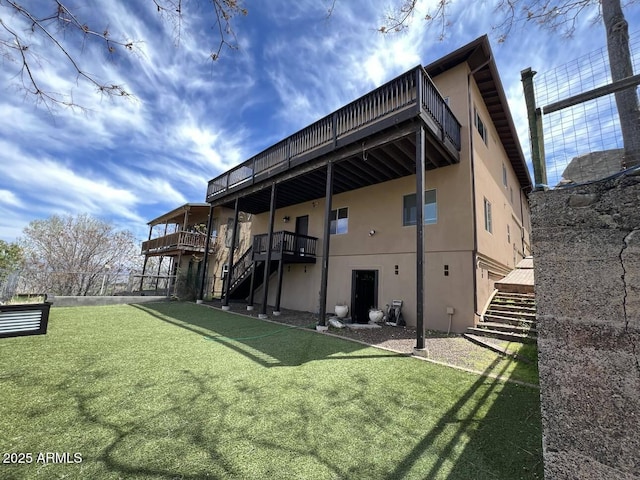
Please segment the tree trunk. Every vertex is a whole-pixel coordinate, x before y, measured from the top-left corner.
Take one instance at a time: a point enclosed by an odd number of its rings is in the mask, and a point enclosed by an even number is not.
[[[633,71],[629,46],[628,25],[622,11],[620,0],[601,0],[602,13],[606,32],[609,61],[613,82],[633,75]],[[621,127],[625,153],[623,167],[628,168],[640,164],[640,114],[636,87],[614,93]]]

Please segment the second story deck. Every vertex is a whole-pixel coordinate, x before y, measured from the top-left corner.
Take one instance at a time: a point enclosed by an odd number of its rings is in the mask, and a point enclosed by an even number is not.
[[[204,253],[206,242],[206,234],[197,232],[179,231],[145,241],[142,243],[141,254],[149,256],[160,255],[176,255],[180,253]]]
[[[425,70],[418,66],[263,151],[227,172],[211,180],[208,185],[206,201],[210,203],[222,204],[230,195],[281,174],[303,169],[313,161],[351,147],[355,155],[368,156],[365,146],[371,145],[370,139],[384,132],[392,132],[388,138],[397,143],[394,151],[380,152],[379,157],[373,158],[380,166],[372,161],[369,178],[356,170],[353,176],[357,180],[346,186],[346,190],[411,174],[414,169],[409,164],[415,161],[415,148],[408,133],[402,136],[398,127],[413,125],[419,120],[425,125],[430,152],[428,168],[434,168],[459,162],[461,143],[461,126],[446,102]],[[309,191],[310,198],[317,193]]]

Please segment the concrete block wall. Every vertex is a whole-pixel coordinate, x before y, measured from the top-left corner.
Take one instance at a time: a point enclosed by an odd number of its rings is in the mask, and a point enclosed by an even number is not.
[[[546,479],[640,479],[640,176],[637,173],[584,186],[531,194],[533,245],[539,338],[538,342],[543,430],[543,447]]]

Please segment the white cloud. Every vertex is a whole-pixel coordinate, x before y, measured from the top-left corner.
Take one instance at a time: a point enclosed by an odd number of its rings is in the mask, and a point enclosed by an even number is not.
[[[0,204],[6,205],[10,207],[24,207],[23,203],[14,192],[4,189],[0,189]]]

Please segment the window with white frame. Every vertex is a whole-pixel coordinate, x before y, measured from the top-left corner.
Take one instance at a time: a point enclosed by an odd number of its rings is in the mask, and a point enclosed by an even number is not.
[[[348,233],[348,207],[344,207],[331,211],[330,222],[330,234],[334,235],[337,234],[344,234]]]
[[[433,224],[437,223],[437,197],[435,189],[425,191],[424,196],[424,224]],[[416,225],[417,220],[416,217],[416,194],[410,194],[403,197],[403,226]]]
[[[488,144],[488,133],[487,128],[481,118],[477,110],[478,109],[474,107],[474,119],[475,117],[474,123],[481,137],[486,145]]]
[[[505,164],[503,162],[502,166],[503,184],[505,187],[506,189],[508,186],[508,174],[507,169]]]
[[[485,198],[484,199],[484,210],[485,230],[492,234],[492,207],[490,202]]]

